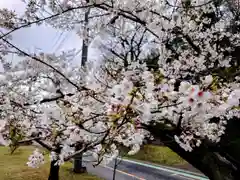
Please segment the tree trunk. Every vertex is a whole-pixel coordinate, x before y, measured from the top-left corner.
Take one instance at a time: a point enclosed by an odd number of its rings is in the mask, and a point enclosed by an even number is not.
[[[83,167],[82,162],[82,158],[83,154],[81,153],[80,153],[74,157],[74,164],[73,171],[76,173],[82,173],[86,172],[86,167]],[[77,144],[75,148],[75,151],[77,151],[81,149],[82,147],[82,145],[81,144]]]
[[[50,167],[50,171],[49,175],[48,180],[59,180],[59,166],[54,164],[58,161],[52,161]]]
[[[216,147],[211,147],[207,142],[203,141],[201,146],[196,148],[191,152],[188,152],[181,148],[178,143],[174,140],[174,136],[177,132],[172,130],[166,129],[162,129],[162,125],[150,125],[145,127],[151,132],[153,136],[160,139],[163,143],[196,168],[206,175],[209,179],[214,180],[239,180],[240,174],[240,167],[228,158],[224,153],[225,152],[221,152],[221,148],[214,146]]]

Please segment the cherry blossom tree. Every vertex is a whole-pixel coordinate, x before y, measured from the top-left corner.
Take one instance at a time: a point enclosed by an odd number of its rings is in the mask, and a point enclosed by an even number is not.
[[[2,105],[1,118],[5,123],[1,130],[2,135],[6,141],[6,144],[14,147],[23,143],[34,141],[51,152],[51,166],[49,179],[58,179],[59,166],[66,161],[88,150],[95,151],[95,154],[102,153],[101,143],[108,145],[111,138],[106,139],[109,132],[101,120],[106,115],[99,113],[90,111],[79,103],[80,98],[84,105],[85,99],[85,93],[76,94],[70,93],[71,88],[66,90],[66,94],[61,86],[65,87],[64,82],[53,74],[49,68],[39,67],[36,63],[32,64],[22,62],[17,68],[19,72],[10,72],[6,73],[5,81],[2,81]],[[37,149],[29,158],[28,166],[37,167],[45,161],[40,152]],[[114,157],[116,156],[118,151],[106,153]],[[77,151],[75,151],[76,144],[80,144],[83,146]],[[101,161],[110,160],[101,156]],[[110,144],[111,148],[115,148],[112,142]],[[97,157],[96,163],[101,163]],[[25,71],[20,71],[21,66]],[[75,73],[74,78],[78,77]],[[80,73],[83,77],[84,73]],[[106,147],[104,150],[110,148]],[[15,137],[19,137],[17,140]],[[26,73],[26,68],[28,72]]]
[[[29,57],[33,63],[27,72],[20,76],[6,74],[9,82],[3,81],[1,86],[2,98],[2,118],[6,123],[1,132],[8,138],[10,132],[9,128],[12,124],[23,132],[32,132],[22,136],[23,141],[34,140],[51,151],[51,164],[50,179],[54,179],[58,171],[59,165],[65,161],[84,151],[90,151],[97,161],[96,165],[102,162],[106,163],[118,154],[118,148],[123,145],[130,148],[129,154],[134,154],[139,150],[145,138],[151,136],[158,138],[167,146],[205,174],[211,179],[237,179],[240,175],[240,166],[230,155],[221,148],[221,139],[224,135],[226,127],[229,121],[237,121],[240,117],[239,107],[240,93],[239,82],[240,78],[239,41],[239,29],[238,10],[229,5],[227,1],[212,0],[182,1],[153,0],[149,1],[131,0],[114,1],[102,0],[93,1],[69,0],[62,1],[48,0],[33,0],[25,2],[28,4],[25,14],[21,18],[6,9],[1,11],[3,22],[1,26],[8,30],[0,38],[4,48],[16,51],[22,55]],[[57,28],[63,28],[74,29],[84,22],[84,14],[91,7],[89,15],[93,20],[88,25],[92,32],[93,43],[102,44],[110,55],[85,71],[73,68],[65,62],[65,57],[46,57],[45,53],[37,56],[26,53],[12,43],[8,35],[17,30],[35,24],[47,23]],[[42,84],[37,86],[36,80],[43,80],[39,75],[48,77],[55,88],[55,97],[45,97],[38,91]],[[35,151],[28,164],[34,167],[43,162],[43,157],[39,151]],[[77,142],[82,142],[82,149],[76,152],[70,147]],[[7,88],[16,89],[21,93],[17,95]],[[86,38],[86,33],[81,33],[82,38]],[[13,82],[17,76],[18,82]],[[42,112],[32,112],[40,109]],[[51,101],[51,105],[45,103]],[[16,104],[18,109],[14,109]],[[141,46],[144,37],[144,42]]]

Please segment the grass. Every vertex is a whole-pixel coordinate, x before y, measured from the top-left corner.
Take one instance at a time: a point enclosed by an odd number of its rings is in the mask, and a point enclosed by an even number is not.
[[[28,156],[32,153],[35,148],[31,147],[27,146],[29,147],[21,147],[15,151],[13,155],[10,155],[10,152],[8,148],[4,147],[0,147],[0,179],[3,180],[46,180],[48,179],[49,169],[49,162],[48,162],[39,168],[35,169],[31,168],[26,165],[27,159],[28,161]],[[86,174],[73,174],[70,170],[73,164],[69,163],[65,163],[60,169],[60,180],[101,180],[95,176],[90,175]],[[48,157],[45,158],[48,159]]]
[[[149,162],[162,165],[173,166],[175,166],[184,165],[188,163],[185,161],[179,156],[174,152],[167,147],[161,146],[149,145],[145,145],[138,153],[132,156],[127,156],[127,158],[132,159],[140,160]]]

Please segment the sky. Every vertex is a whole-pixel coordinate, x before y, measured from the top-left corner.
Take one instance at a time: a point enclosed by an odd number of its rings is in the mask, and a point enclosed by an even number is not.
[[[40,51],[40,50],[47,53],[53,53],[53,52],[57,53],[63,50],[70,50],[74,48],[81,49],[82,40],[74,32],[57,30],[50,26],[42,25],[40,26],[33,26],[15,31],[12,35],[13,36],[12,43],[28,53],[36,53]],[[0,0],[0,8],[7,8],[13,10],[15,10],[17,14],[23,14],[25,5],[21,0]],[[89,58],[93,59],[97,57],[96,49],[89,49]],[[11,55],[7,57],[14,62],[18,60],[18,57]],[[81,54],[75,57],[76,63],[79,58]]]

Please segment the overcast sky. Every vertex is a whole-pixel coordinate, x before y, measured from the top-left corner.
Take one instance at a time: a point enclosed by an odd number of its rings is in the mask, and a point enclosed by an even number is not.
[[[60,30],[57,30],[49,26],[42,25],[40,26],[34,26],[18,30],[13,33],[13,38],[12,43],[16,45],[22,49],[28,52],[38,52],[38,50],[43,50],[41,51],[51,53],[56,52],[56,53],[63,50],[69,50],[74,48],[79,49],[81,48],[82,41],[81,40],[74,32],[64,32]],[[0,0],[0,8],[7,8],[13,10],[15,10],[18,14],[22,14],[24,11],[25,4],[20,0]],[[91,59],[97,58],[97,54],[95,49],[90,49],[89,55]],[[15,60],[17,57],[8,56],[12,59]],[[75,59],[80,59],[78,55]]]

